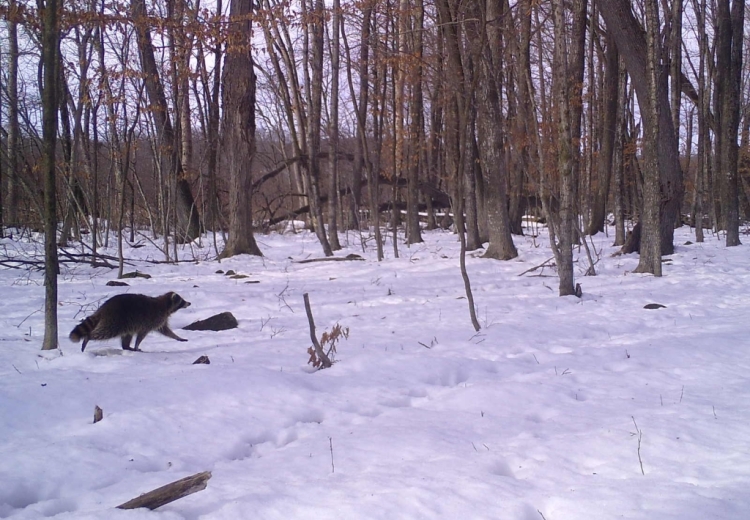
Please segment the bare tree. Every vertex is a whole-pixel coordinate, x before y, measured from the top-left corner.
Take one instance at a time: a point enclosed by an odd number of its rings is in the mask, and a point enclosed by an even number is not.
[[[239,254],[262,255],[254,239],[252,224],[252,166],[255,153],[255,119],[256,79],[253,67],[251,35],[252,35],[252,0],[230,0],[230,26],[228,38],[227,53],[223,75],[224,141],[230,178],[229,202],[230,208],[230,220],[229,239],[221,256],[227,257]]]
[[[483,257],[505,260],[515,258],[518,254],[512,239],[508,208],[507,185],[508,181],[507,162],[504,139],[504,122],[500,102],[504,47],[501,21],[503,13],[501,0],[486,0],[482,14],[482,28],[478,35],[479,47],[476,60],[479,71],[479,84],[477,92],[478,154],[482,172],[486,180],[485,185],[486,198],[485,202],[489,236],[489,245]]]
[[[57,277],[59,268],[58,264],[57,245],[56,153],[58,110],[59,51],[60,33],[58,11],[58,0],[37,0],[42,22],[42,54],[43,82],[41,87],[43,115],[43,154],[45,257],[45,331],[42,350],[52,350],[58,348],[58,327],[57,312],[58,296]]]
[[[738,165],[738,131],[740,116],[740,88],[742,76],[742,50],[745,0],[732,0],[731,10],[729,0],[717,0],[716,19],[716,67],[714,80],[715,172],[721,187],[720,192],[723,222],[722,226],[726,231],[726,246],[740,245],[739,232]]]
[[[176,241],[189,242],[200,236],[200,224],[196,205],[180,158],[178,137],[174,130],[165,92],[155,57],[145,0],[132,0],[131,5],[133,20],[136,29],[138,48],[146,91],[152,107],[151,115],[154,119],[160,150],[166,157],[165,169],[168,173],[174,200],[178,226]]]
[[[601,113],[601,125],[602,131],[597,170],[598,178],[598,183],[590,218],[587,234],[593,235],[604,230],[607,202],[610,190],[610,182],[614,156],[618,106],[618,88],[620,81],[620,57],[614,39],[610,36],[607,41],[606,54],[606,64],[604,70],[604,78],[603,99]]]
[[[644,172],[643,205],[640,253],[639,264],[635,272],[651,273],[656,276],[662,276],[661,257],[662,253],[660,229],[660,195],[658,149],[659,133],[665,129],[661,125],[652,123],[659,121],[660,114],[666,108],[659,105],[660,76],[663,76],[662,63],[662,46],[660,38],[659,8],[656,0],[645,0],[646,24],[646,98],[639,97],[644,119],[647,123],[644,130]]]
[[[554,74],[553,79],[554,101],[557,107],[555,118],[557,129],[557,171],[560,181],[559,226],[555,223],[553,218],[549,218],[551,244],[556,257],[559,279],[559,296],[575,295],[572,252],[574,210],[573,205],[575,161],[573,146],[572,121],[570,102],[572,91],[569,81],[569,71],[572,67],[568,64],[568,52],[564,5],[562,0],[554,0],[552,5],[554,25]]]
[[[424,49],[424,0],[414,0],[410,30],[411,59],[409,61],[409,85],[411,89],[409,143],[408,151],[407,170],[407,244],[413,244],[422,242],[419,211],[419,178],[423,156],[422,151],[425,137],[424,132],[423,69]]]
[[[669,110],[668,83],[668,76],[663,57],[661,39],[656,37],[660,30],[660,26],[643,28],[633,14],[631,1],[626,0],[600,0],[601,13],[606,22],[608,34],[613,36],[636,91],[644,125],[644,136],[647,145],[654,144],[657,163],[649,164],[659,176],[658,192],[653,194],[657,200],[651,202],[659,205],[659,238],[648,238],[660,244],[662,254],[671,254],[674,250],[673,238],[675,222],[679,213],[684,190],[681,167],[678,158],[678,141]],[[651,13],[647,19],[647,23],[659,24],[658,8],[651,6],[646,11]],[[657,102],[657,107],[650,107],[652,97]],[[648,259],[648,264],[655,267],[655,259]],[[649,224],[649,231],[644,230],[644,236],[654,231]],[[649,119],[653,115],[658,115],[658,120]]]
[[[305,11],[308,1],[313,4],[312,11],[306,11],[306,25],[305,41],[309,41],[310,48],[309,61],[309,69],[305,66],[306,88],[308,111],[307,132],[306,136],[308,153],[307,167],[309,192],[308,199],[316,234],[320,242],[325,256],[333,255],[326,233],[320,200],[320,162],[319,153],[321,149],[321,143],[323,72],[324,33],[323,28],[325,16],[323,0],[307,0],[302,0]]]
[[[6,17],[8,36],[8,75],[7,86],[8,108],[7,161],[7,173],[3,189],[5,194],[4,207],[4,223],[8,225],[18,225],[19,163],[18,158],[20,134],[19,115],[18,80],[19,49],[18,44],[18,21],[20,6],[16,0],[10,0]]]
[[[330,176],[329,189],[328,233],[329,243],[332,251],[341,249],[338,235],[339,191],[339,91],[341,12],[340,0],[334,0],[332,11],[332,25],[330,41],[331,71],[330,111],[329,134],[329,172]]]

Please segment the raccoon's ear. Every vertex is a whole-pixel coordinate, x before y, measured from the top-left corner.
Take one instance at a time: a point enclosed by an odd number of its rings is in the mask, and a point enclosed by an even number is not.
[[[174,304],[179,304],[182,299],[177,293],[173,292],[168,292],[170,293],[167,293],[169,297],[169,300]]]

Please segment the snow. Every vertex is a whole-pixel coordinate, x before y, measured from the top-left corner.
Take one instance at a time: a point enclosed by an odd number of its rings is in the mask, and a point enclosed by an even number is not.
[[[215,262],[210,238],[180,250],[180,265],[148,262],[163,259],[153,244],[125,252],[133,269],[153,276],[127,280],[131,287],[107,287],[117,271],[65,263],[59,282],[60,352],[42,353],[44,287],[41,271],[0,269],[0,517],[16,519],[438,519],[578,520],[583,519],[740,519],[750,517],[750,325],[750,260],[746,246],[726,249],[718,236],[698,245],[687,227],[676,230],[676,251],[665,264],[662,279],[635,273],[637,255],[613,256],[612,237],[594,236],[597,277],[582,276],[588,266],[584,250],[576,251],[576,281],[582,284],[584,298],[558,297],[556,272],[548,267],[518,275],[552,257],[544,228],[538,236],[513,237],[521,255],[508,263],[484,259],[475,251],[466,257],[481,329],[472,328],[459,267],[457,236],[443,230],[424,233],[425,243],[409,247],[400,242],[398,259],[388,241],[385,261],[377,262],[373,242],[353,232],[342,238],[346,248],[336,255],[360,254],[366,261],[298,263],[323,256],[314,234],[303,232],[257,236],[264,258],[243,256]],[[193,304],[172,316],[171,326],[188,344],[153,333],[142,343],[143,353],[122,351],[117,340],[89,343],[85,354],[66,338],[70,330],[109,296],[125,291],[157,295],[173,289]],[[114,509],[119,503],[201,470],[213,472],[206,489],[152,511]],[[309,331],[302,295],[308,292],[319,336],[337,324],[349,328],[349,338],[339,342],[333,368],[315,372],[308,363]],[[240,322],[237,330],[193,333],[180,327],[223,311],[231,311]],[[39,244],[2,239],[6,251],[39,250]],[[104,409],[104,420],[93,425],[94,405]],[[218,269],[249,275],[239,280],[216,273]],[[191,365],[201,354],[209,356],[211,365]],[[661,303],[666,308],[645,310],[647,303]]]

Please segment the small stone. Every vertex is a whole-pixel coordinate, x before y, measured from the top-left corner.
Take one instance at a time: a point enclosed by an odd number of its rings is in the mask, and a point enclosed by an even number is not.
[[[210,364],[210,360],[208,356],[204,355],[202,355],[191,364]]]

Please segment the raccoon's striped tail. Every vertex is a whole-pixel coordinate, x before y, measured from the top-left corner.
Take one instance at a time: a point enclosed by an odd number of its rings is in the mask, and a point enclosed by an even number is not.
[[[72,342],[76,343],[85,338],[88,339],[89,335],[93,331],[97,324],[96,322],[91,316],[85,319],[71,331],[69,337]],[[85,349],[85,343],[84,346]]]

